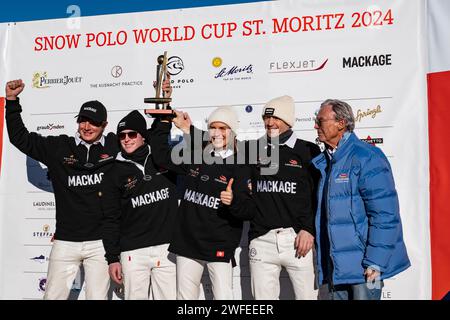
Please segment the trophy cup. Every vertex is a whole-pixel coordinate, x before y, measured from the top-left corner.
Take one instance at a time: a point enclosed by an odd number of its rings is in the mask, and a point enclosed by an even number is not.
[[[147,115],[154,118],[161,117],[175,117],[175,113],[168,106],[172,99],[169,97],[164,97],[164,93],[162,89],[162,82],[166,79],[167,67],[167,51],[165,51],[164,55],[160,55],[157,59],[158,64],[156,70],[156,93],[155,97],[149,98],[144,98],[144,103],[148,103],[155,104],[155,109],[145,109],[144,112]]]

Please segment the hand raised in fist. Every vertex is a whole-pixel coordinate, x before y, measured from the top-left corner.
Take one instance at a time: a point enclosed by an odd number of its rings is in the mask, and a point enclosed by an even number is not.
[[[190,132],[190,127],[192,124],[192,122],[188,114],[189,113],[174,110],[176,117],[172,119],[173,124],[185,134],[189,134]]]
[[[16,100],[18,95],[23,91],[25,85],[20,78],[16,80],[13,80],[6,83],[5,94],[7,100]]]

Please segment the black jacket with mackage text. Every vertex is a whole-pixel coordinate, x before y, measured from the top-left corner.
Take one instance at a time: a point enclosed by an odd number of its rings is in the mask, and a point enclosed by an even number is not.
[[[249,228],[249,241],[265,234],[273,229],[292,227],[297,233],[301,230],[306,230],[314,236],[315,232],[314,224],[315,210],[315,194],[318,177],[318,173],[311,164],[311,160],[320,153],[319,147],[313,143],[296,138],[294,132],[285,143],[279,146],[279,157],[278,162],[268,162],[260,161],[252,166],[252,197],[257,207]],[[262,175],[263,169],[266,165],[275,167],[279,170],[273,175]],[[268,149],[275,147],[262,137],[258,145]],[[259,159],[264,158],[263,154],[268,152],[259,152]]]
[[[6,124],[11,143],[28,156],[48,166],[48,173],[52,183],[55,197],[56,209],[56,229],[54,239],[79,242],[83,241],[98,240],[102,239],[102,221],[103,217],[99,195],[99,188],[102,182],[104,174],[109,170],[119,149],[116,135],[111,133],[103,137],[101,142],[90,145],[89,149],[82,143],[77,143],[75,138],[64,135],[44,137],[34,132],[29,132],[22,121],[21,115],[22,109],[18,100],[6,100]]]
[[[145,145],[149,149],[145,163],[145,167],[141,164],[125,159],[120,152],[112,168],[108,173],[102,186],[102,205],[105,217],[103,242],[106,252],[107,263],[119,262],[121,252],[169,243],[171,239],[178,207],[178,203],[176,191],[176,174],[155,165],[153,159],[153,155],[149,146]]]
[[[152,151],[156,162],[172,171],[185,176],[184,183],[184,189],[177,215],[173,236],[169,250],[174,253],[185,257],[212,262],[229,262],[234,256],[234,252],[240,242],[244,220],[251,218],[251,201],[248,187],[250,171],[249,167],[237,164],[226,164],[227,158],[213,157],[217,164],[208,164],[204,162],[197,164],[174,164],[171,158],[171,150],[168,145],[168,138],[172,124],[161,122],[154,129],[151,144]],[[226,189],[228,183],[231,178],[235,179],[232,187],[234,200],[230,206],[223,205],[220,200],[220,193]]]

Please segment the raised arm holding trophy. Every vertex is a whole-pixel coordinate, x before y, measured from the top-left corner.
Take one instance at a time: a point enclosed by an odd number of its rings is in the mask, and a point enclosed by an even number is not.
[[[165,51],[164,55],[160,55],[157,59],[158,64],[156,70],[156,78],[155,85],[156,93],[155,97],[149,98],[144,98],[144,103],[150,103],[155,104],[155,109],[145,109],[144,112],[145,114],[154,118],[161,117],[175,117],[175,113],[170,108],[169,104],[171,101],[171,97],[165,97],[164,89],[162,91],[162,83],[166,80],[167,72],[167,51]]]

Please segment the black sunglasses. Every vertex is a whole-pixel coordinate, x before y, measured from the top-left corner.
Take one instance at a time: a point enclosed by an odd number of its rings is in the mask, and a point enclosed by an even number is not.
[[[130,139],[134,139],[137,138],[137,134],[139,134],[135,131],[130,131],[132,132],[120,132],[118,135],[118,136],[120,140],[124,140],[126,138],[127,134]]]

